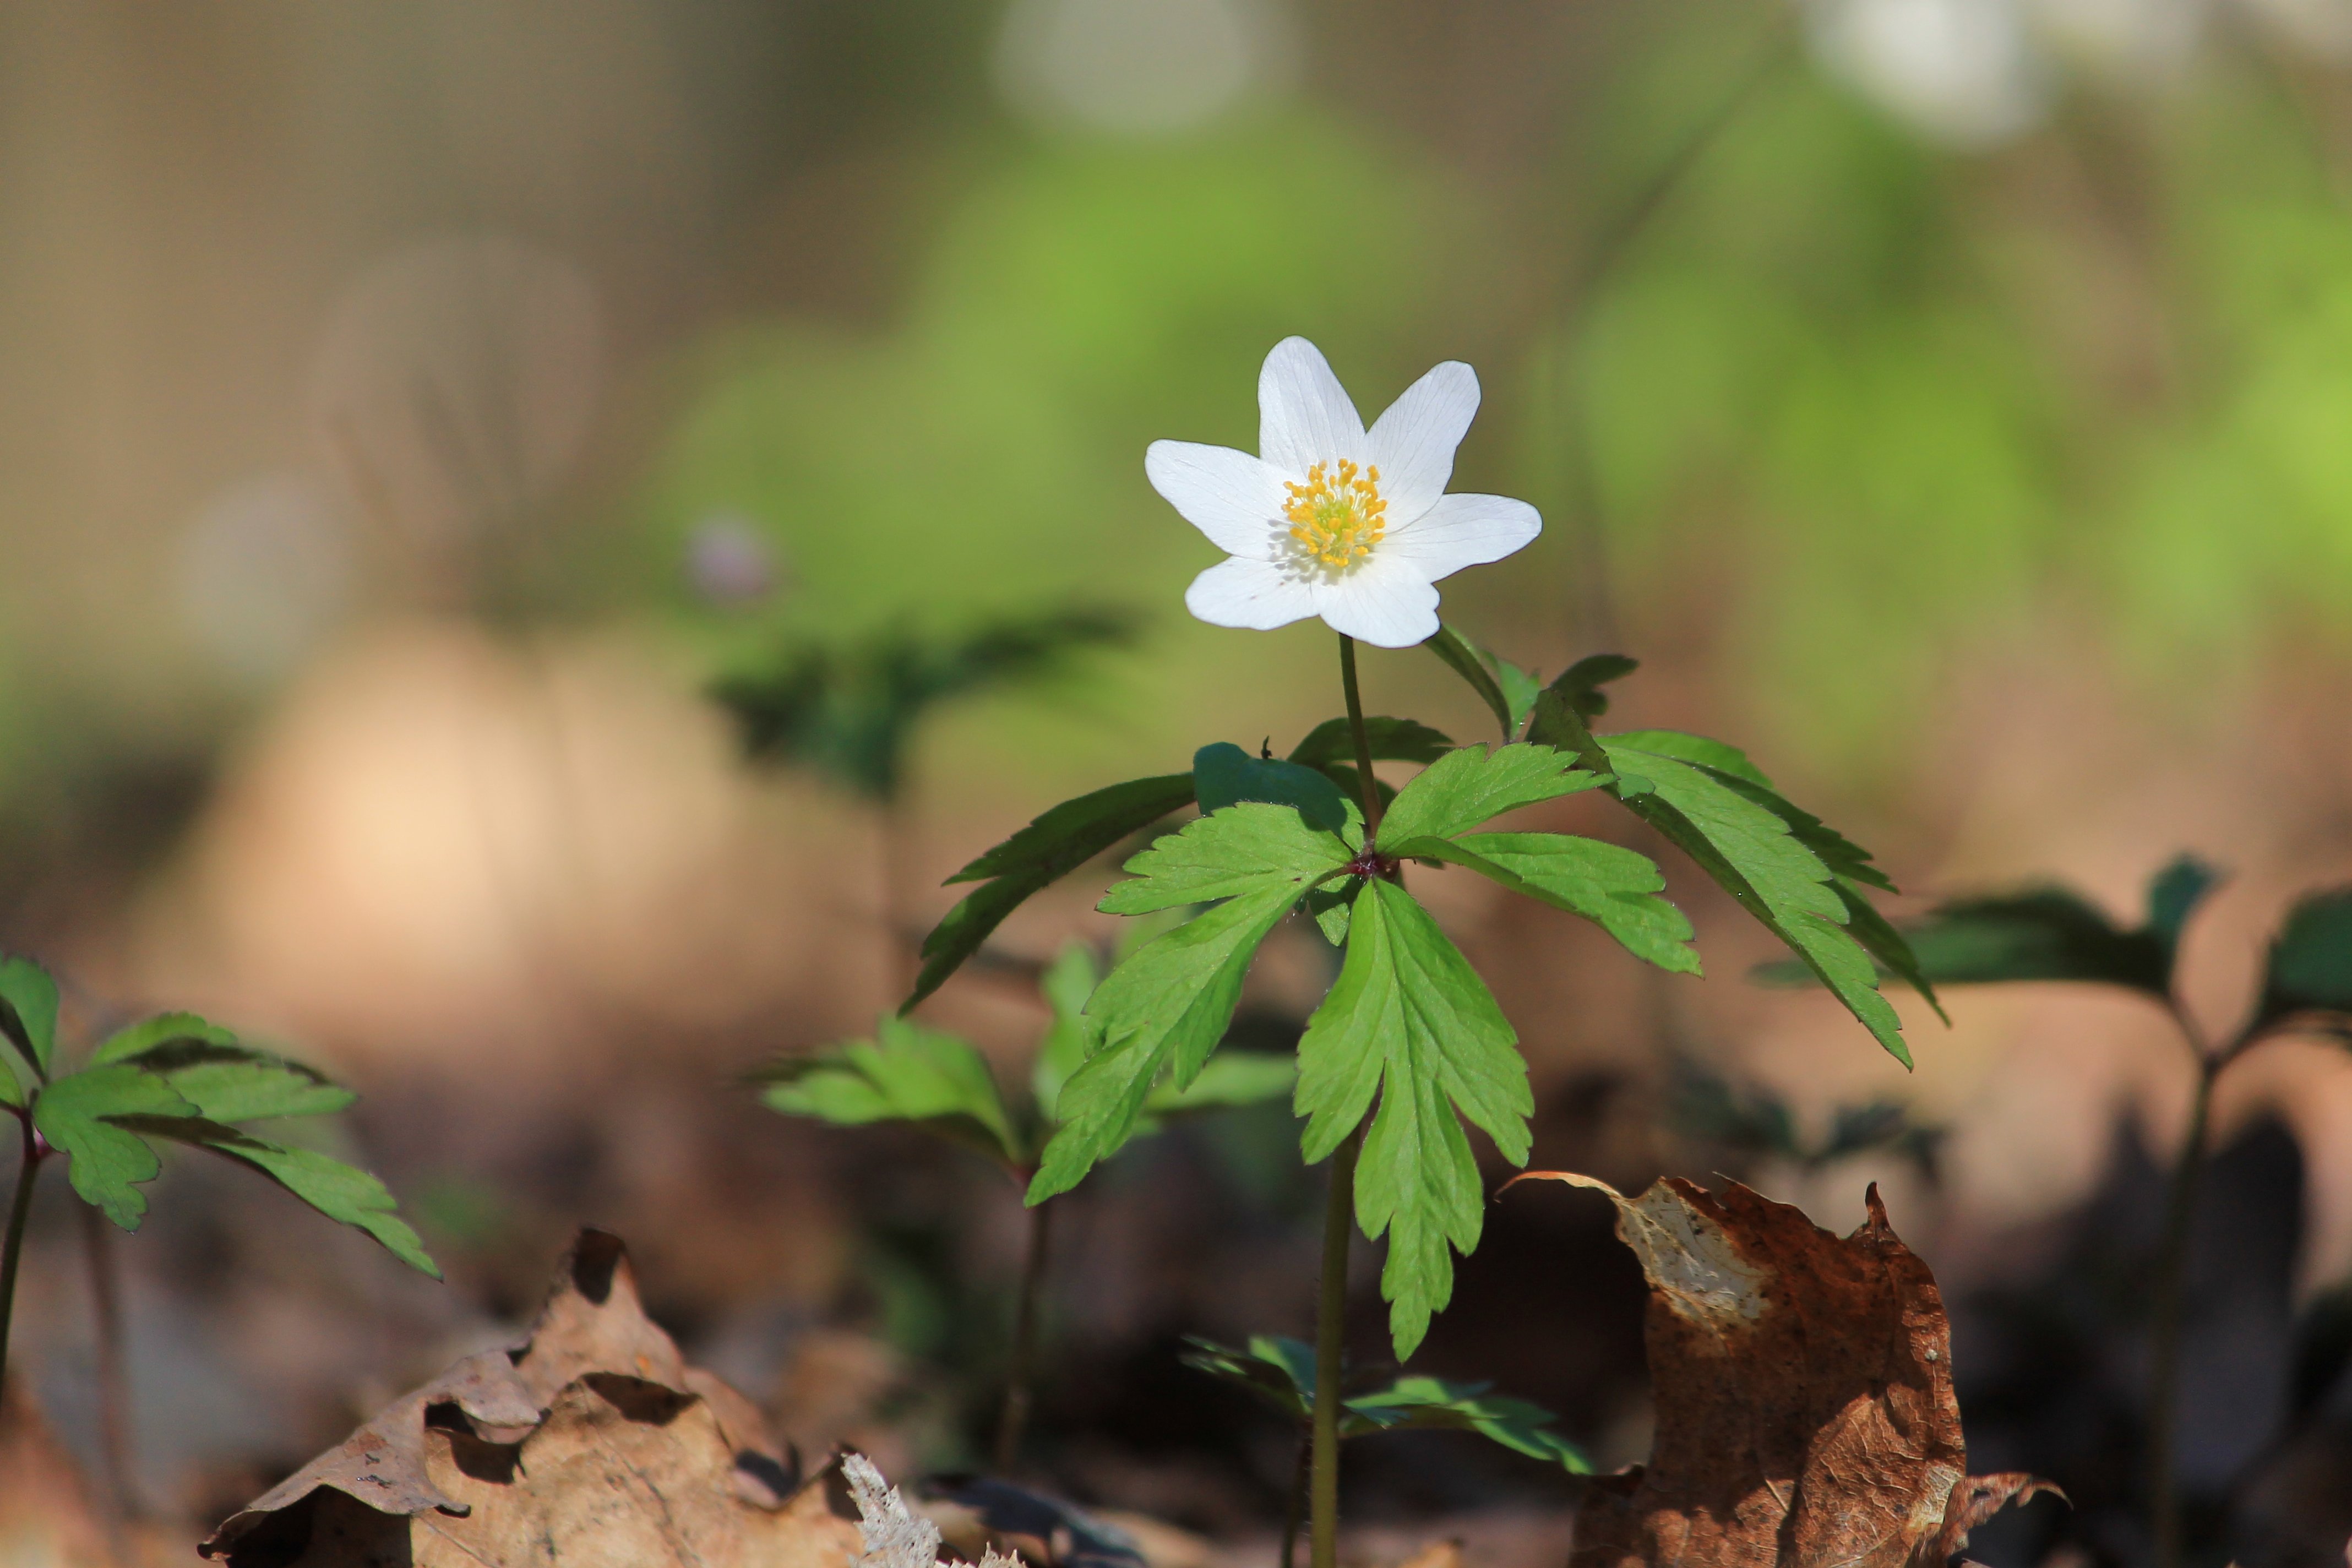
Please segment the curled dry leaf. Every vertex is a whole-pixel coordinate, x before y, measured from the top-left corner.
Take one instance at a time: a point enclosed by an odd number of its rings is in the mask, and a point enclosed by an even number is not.
[[[645,1315],[622,1244],[606,1233],[583,1229],[559,1270],[555,1286],[530,1335],[509,1349],[473,1355],[378,1414],[346,1439],[228,1520],[199,1550],[236,1568],[506,1568],[561,1564],[590,1568],[838,1568],[858,1553],[858,1530],[831,1510],[823,1485],[804,1484],[796,1458],[775,1442],[751,1402],[709,1373],[686,1365],[674,1342]]]
[[[1968,1477],[1959,1411],[1952,1383],[1948,1323],[1931,1271],[1893,1232],[1874,1185],[1867,1193],[1868,1221],[1843,1239],[1816,1226],[1800,1211],[1733,1183],[1718,1196],[1684,1180],[1665,1177],[1632,1200],[1596,1179],[1563,1173],[1528,1173],[1602,1191],[1618,1208],[1618,1234],[1638,1256],[1652,1291],[1644,1330],[1657,1414],[1651,1462],[1593,1483],[1577,1514],[1573,1568],[1624,1568],[1671,1563],[1688,1568],[1942,1568],[1972,1528],[2006,1503],[2059,1489],[2026,1475]]]

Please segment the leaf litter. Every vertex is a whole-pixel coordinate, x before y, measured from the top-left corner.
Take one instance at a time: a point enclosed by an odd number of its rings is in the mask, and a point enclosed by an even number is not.
[[[1592,1482],[1577,1511],[1571,1568],[1940,1568],[1965,1545],[1968,1532],[2006,1505],[2060,1489],[2021,1472],[1969,1477],[1951,1367],[1949,1326],[1932,1272],[1895,1234],[1874,1184],[1866,1194],[1867,1221],[1843,1238],[1736,1182],[1719,1194],[1670,1176],[1630,1200],[1595,1177],[1538,1171],[1515,1180],[1554,1180],[1602,1192],[1617,1206],[1617,1234],[1638,1257],[1651,1289],[1644,1332],[1657,1411],[1651,1461]]]

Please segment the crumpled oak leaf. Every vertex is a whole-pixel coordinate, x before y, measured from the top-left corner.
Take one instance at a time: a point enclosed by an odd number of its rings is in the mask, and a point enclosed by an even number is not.
[[[1717,1195],[1680,1178],[1664,1178],[1631,1200],[1593,1177],[1545,1171],[1516,1178],[1561,1181],[1603,1192],[1618,1208],[1617,1234],[1637,1254],[1651,1289],[1644,1333],[1657,1412],[1651,1461],[1594,1482],[1577,1512],[1572,1568],[1942,1568],[1973,1528],[2007,1503],[2059,1489],[2026,1474],[1968,1477],[1946,1314],[1931,1270],[1895,1237],[1874,1184],[1866,1194],[1867,1222],[1843,1239],[1736,1182]]]
[[[530,1334],[509,1348],[471,1355],[371,1418],[349,1437],[229,1519],[199,1549],[236,1568],[838,1568],[860,1553],[857,1526],[833,1512],[823,1484],[800,1477],[798,1459],[772,1438],[755,1405],[712,1375],[686,1364],[672,1340],[646,1316],[622,1243],[608,1234],[583,1228],[559,1269],[554,1289]]]

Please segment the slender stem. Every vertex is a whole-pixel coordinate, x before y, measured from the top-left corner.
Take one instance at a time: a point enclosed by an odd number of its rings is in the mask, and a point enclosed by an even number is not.
[[[2187,1265],[2194,1215],[2209,1160],[2208,1142],[2214,1086],[2221,1070],[2236,1054],[2235,1049],[2217,1055],[2200,1053],[2189,1129],[2171,1175],[2163,1234],[2152,1287],[2153,1321],[2146,1482],[2155,1538],[2157,1568],[2179,1568],[2180,1558],[2179,1521],[2174,1483],[2179,1371]]]
[[[913,814],[896,791],[882,802],[876,817],[878,835],[878,869],[881,880],[880,916],[884,931],[884,1011],[894,1012],[912,990],[920,963],[910,937],[908,913],[904,905],[911,861],[911,828]]]
[[[1365,839],[1369,846],[1377,832],[1382,815],[1378,787],[1372,770],[1370,746],[1363,714],[1358,678],[1355,639],[1343,632],[1339,636],[1344,698],[1355,750],[1365,827]]]
[[[130,1401],[124,1358],[119,1279],[110,1226],[100,1210],[89,1205],[77,1205],[83,1225],[85,1255],[94,1308],[101,1449],[109,1484],[119,1513],[127,1516],[137,1511],[130,1458]]]
[[[995,1443],[995,1468],[1000,1475],[1010,1476],[1016,1463],[1022,1436],[1033,1405],[1032,1379],[1041,1314],[1041,1302],[1050,1246],[1051,1217],[1056,1205],[1050,1199],[1030,1208],[1026,1252],[1016,1306],[1005,1391]]]
[[[1296,1547],[1305,1511],[1309,1479],[1312,1447],[1310,1428],[1299,1432],[1293,1476],[1287,1493],[1279,1568],[1294,1568]]]
[[[22,1157],[4,1243],[0,1241],[0,1391],[5,1391],[7,1364],[7,1345],[16,1279],[34,1184],[43,1150],[37,1141],[29,1113],[17,1110],[22,1136]]]
[[[1354,1222],[1353,1203],[1354,1176],[1364,1131],[1360,1124],[1340,1145],[1330,1163],[1318,1315],[1316,1380],[1310,1468],[1311,1568],[1337,1568],[1339,1471],[1348,1263]]]

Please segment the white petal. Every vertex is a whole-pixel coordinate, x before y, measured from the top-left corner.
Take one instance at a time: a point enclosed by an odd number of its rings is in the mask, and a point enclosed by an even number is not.
[[[1428,512],[1391,531],[1376,548],[1375,558],[1409,562],[1419,574],[1433,583],[1465,567],[1496,561],[1523,548],[1541,533],[1541,520],[1535,508],[1522,501],[1497,496],[1456,493],[1443,496]]]
[[[1218,547],[1234,555],[1260,560],[1271,559],[1276,538],[1283,531],[1284,479],[1279,472],[1252,455],[1221,447],[1162,440],[1152,443],[1146,454],[1146,475],[1156,490]]]
[[[1422,642],[1437,632],[1439,594],[1412,562],[1389,554],[1383,546],[1355,570],[1334,580],[1313,582],[1314,611],[1333,629],[1367,643],[1384,647],[1406,647]]]
[[[1201,573],[1185,593],[1186,608],[1196,617],[1212,625],[1245,629],[1271,629],[1316,615],[1316,605],[1307,586],[1293,574],[1267,562],[1234,556]]]
[[[1349,459],[1362,462],[1367,442],[1360,416],[1318,349],[1302,337],[1291,337],[1277,344],[1264,362],[1259,383],[1261,415],[1260,455],[1266,463],[1301,479],[1314,463]]]
[[[1418,380],[1381,416],[1368,434],[1368,460],[1381,470],[1380,489],[1392,518],[1410,521],[1426,511],[1442,495],[1450,478],[1455,450],[1468,429],[1479,405],[1480,390],[1475,373],[1467,363],[1446,361]]]

